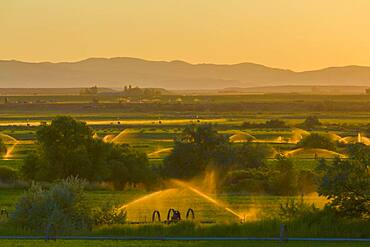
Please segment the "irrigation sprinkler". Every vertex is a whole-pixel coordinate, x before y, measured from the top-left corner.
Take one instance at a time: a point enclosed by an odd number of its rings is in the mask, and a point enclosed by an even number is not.
[[[155,222],[156,220],[156,215],[159,223],[160,221],[161,223],[161,219],[160,212],[158,210],[154,210],[152,214],[152,222]]]
[[[164,222],[165,223],[176,223],[182,220],[180,211],[173,208],[168,209],[167,218]],[[159,211],[158,210],[154,210],[152,214],[152,222],[161,222],[161,216]],[[186,213],[186,220],[190,220],[188,219],[194,220],[195,218],[194,210],[191,208],[189,208]]]
[[[190,214],[192,218],[190,219],[194,220],[195,216],[194,214],[194,210],[191,208],[189,208],[186,214],[186,219],[189,219]]]
[[[172,208],[171,207],[168,211],[167,218],[167,222],[170,223],[177,222],[181,220],[181,215],[179,211]]]
[[[171,207],[168,211],[167,216],[167,221],[170,221],[171,217],[171,212],[173,214],[175,210],[172,208]]]
[[[7,218],[9,217],[9,215],[8,211],[4,208],[2,210],[1,208],[0,215],[1,217],[4,216]]]

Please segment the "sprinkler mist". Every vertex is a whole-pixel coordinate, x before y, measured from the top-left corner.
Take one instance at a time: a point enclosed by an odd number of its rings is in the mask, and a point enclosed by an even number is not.
[[[133,204],[135,204],[147,199],[149,199],[153,197],[155,197],[162,193],[163,191],[161,190],[159,191],[157,191],[139,198],[118,208],[119,211],[126,209],[127,207]]]
[[[187,183],[179,180],[174,179],[170,181],[178,186],[188,189],[197,194],[203,198],[217,206],[222,208],[235,216],[239,219],[242,220],[243,218],[242,216],[233,210],[227,207],[222,203],[211,197]]]
[[[131,222],[147,222],[147,215],[151,214],[155,211],[161,212],[166,211],[170,208],[178,210],[185,210],[190,208],[202,212],[205,208],[209,214],[209,205],[207,207],[207,203],[212,205],[213,210],[218,209],[217,211],[226,217],[234,218],[241,222],[245,222],[245,217],[228,207],[227,204],[220,201],[210,196],[198,188],[193,186],[193,185],[183,181],[173,179],[175,180],[168,180],[168,189],[160,190],[147,195],[143,196],[116,208],[117,211],[127,210]],[[212,222],[207,214],[200,213],[197,218],[202,222]],[[202,217],[206,217],[204,221]],[[208,183],[204,185],[208,186]]]
[[[0,138],[2,138],[6,144],[8,144],[12,146],[8,147],[6,152],[4,156],[3,157],[4,160],[6,160],[10,159],[13,155],[14,150],[17,145],[18,143],[19,145],[19,141],[13,137],[12,136],[0,133]]]
[[[18,143],[19,142],[15,142],[12,146],[8,148],[6,154],[4,156],[4,160],[6,160],[11,159],[11,158],[13,154],[13,152],[15,148]]]

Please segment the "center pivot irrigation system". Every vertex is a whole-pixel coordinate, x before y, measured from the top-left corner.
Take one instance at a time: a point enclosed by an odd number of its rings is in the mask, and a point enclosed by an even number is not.
[[[171,207],[168,211],[166,220],[162,222],[169,224],[172,223],[176,223],[182,220],[180,211],[172,208]],[[154,210],[152,214],[152,222],[161,222],[161,215],[159,211],[158,210]],[[186,220],[194,220],[195,218],[194,210],[191,208],[189,208],[186,213]]]

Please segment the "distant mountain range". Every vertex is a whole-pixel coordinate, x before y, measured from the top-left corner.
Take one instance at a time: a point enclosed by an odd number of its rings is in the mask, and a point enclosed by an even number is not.
[[[142,87],[151,87],[171,89],[218,89],[234,87],[240,87],[244,88],[266,86],[297,85],[309,85],[364,86],[370,86],[370,67],[358,66],[332,67],[318,70],[299,72],[269,67],[252,63],[243,63],[230,65],[216,64],[191,64],[181,61],[150,61],[142,59],[123,57],[115,58],[91,58],[76,62],[68,62],[52,63],[48,62],[36,63],[31,63],[12,60],[0,60],[0,87],[45,88],[66,87],[84,87],[96,85],[100,87],[122,87],[129,84]]]

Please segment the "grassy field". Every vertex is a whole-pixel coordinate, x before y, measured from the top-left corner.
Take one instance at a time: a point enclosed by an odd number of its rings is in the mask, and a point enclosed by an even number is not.
[[[194,209],[197,222],[203,221],[224,222],[239,222],[238,218],[226,211],[224,207],[229,207],[239,214],[248,221],[257,219],[258,217],[272,215],[276,213],[279,207],[280,203],[285,203],[288,198],[293,199],[300,200],[300,197],[271,196],[225,195],[210,195],[220,202],[222,206],[215,205],[211,202],[187,190],[174,187],[174,188],[161,191],[153,196],[146,197],[137,202],[135,200],[152,194],[141,190],[121,191],[99,190],[92,190],[87,191],[87,199],[92,207],[102,207],[107,204],[118,206],[129,204],[127,208],[128,216],[128,221],[150,222],[153,210],[159,210],[164,220],[169,208],[177,208],[184,215],[189,208]],[[24,189],[0,189],[0,208],[6,208],[11,212],[17,201],[23,193]],[[313,203],[318,207],[322,207],[326,201],[314,194],[305,196],[304,199],[307,203]]]
[[[169,246],[173,247],[176,246],[186,246],[193,247],[212,246],[216,247],[227,246],[239,247],[243,246],[256,247],[275,246],[278,247],[282,246],[289,247],[309,247],[313,246],[318,247],[359,247],[368,246],[368,243],[347,242],[317,242],[297,241],[283,242],[283,243],[276,241],[231,241],[233,242],[225,241],[111,241],[93,241],[71,240],[43,241],[45,240],[0,240],[0,245],[6,247],[14,247],[49,246],[54,247],[67,246],[101,246],[105,247],[116,246],[124,246],[129,247],[140,246],[144,247]]]
[[[137,150],[147,153],[152,165],[160,165],[165,157],[171,152],[174,140],[181,132],[186,125],[193,124],[212,123],[223,134],[229,137],[241,132],[254,137],[256,142],[269,143],[278,152],[289,152],[295,148],[295,143],[284,142],[305,131],[297,130],[293,127],[286,129],[270,129],[266,128],[246,129],[241,128],[242,121],[250,121],[258,123],[277,117],[285,120],[290,125],[301,123],[305,115],[298,113],[292,115],[263,112],[259,114],[250,114],[241,113],[230,118],[217,116],[213,118],[201,118],[197,119],[183,113],[183,117],[161,118],[142,114],[133,118],[129,117],[123,118],[98,113],[80,117],[93,127],[97,138],[106,139],[118,144],[128,143]],[[169,208],[175,207],[184,212],[189,208],[195,209],[199,220],[205,220],[220,221],[234,219],[229,214],[225,213],[223,209],[211,206],[204,200],[194,199],[194,195],[181,191],[174,193],[165,192],[157,201],[149,201],[142,206],[136,205],[128,210],[129,219],[133,221],[147,221],[151,216],[152,211],[157,209],[164,215]],[[9,157],[0,161],[0,166],[7,166],[19,170],[23,163],[23,159],[36,148],[35,141],[37,127],[30,126],[12,126],[8,123],[18,124],[23,121],[21,116],[3,114],[0,118],[0,123],[3,124],[1,132],[9,141],[8,147],[12,146],[11,138],[16,138],[17,144]],[[287,200],[287,197],[238,195],[212,195],[234,209],[244,217],[244,215],[254,218],[261,214],[272,214],[280,204]],[[98,189],[94,191],[88,191],[88,198],[92,205],[101,206],[103,201],[115,205],[125,204],[148,193],[140,190],[123,192]],[[295,152],[293,157],[298,168],[305,170],[313,170],[318,163],[314,156],[329,158],[334,158],[331,153],[306,151]],[[350,118],[345,114],[337,113],[333,114],[327,113],[320,113],[323,121],[331,121],[335,123],[339,119],[349,124],[355,120],[362,124],[366,123],[366,119],[370,118],[370,113],[361,113]],[[0,200],[0,207],[12,208],[22,192],[22,189],[1,189]],[[350,128],[336,129],[335,126],[329,129],[325,128],[316,132],[325,134],[332,133],[342,136],[355,136],[358,134]],[[307,201],[321,207],[323,203],[322,198],[306,196]],[[32,120],[36,125],[42,120],[49,120],[43,115],[34,115]],[[272,156],[268,162],[273,162]],[[344,152],[340,148],[339,153]]]
[[[99,97],[99,104],[91,104],[92,97],[82,96],[9,96],[9,104],[0,104],[0,132],[5,140],[8,148],[14,148],[10,155],[0,160],[0,165],[19,170],[26,156],[36,150],[36,131],[41,122],[50,122],[55,115],[66,114],[86,122],[96,133],[95,138],[111,141],[118,144],[127,143],[134,148],[147,154],[151,165],[159,166],[170,152],[176,137],[181,133],[185,126],[210,123],[221,133],[228,137],[241,133],[253,137],[255,142],[270,144],[277,153],[290,152],[296,148],[296,144],[293,140],[300,125],[308,115],[316,115],[324,125],[314,131],[323,134],[334,134],[344,137],[349,136],[355,138],[361,132],[365,137],[370,120],[370,97],[363,95],[339,95],[321,96],[288,94],[275,95],[163,96],[155,103],[138,102],[127,104],[118,104],[118,97]],[[203,235],[212,234],[225,235],[276,236],[278,232],[278,225],[264,222],[254,223],[259,219],[275,215],[281,203],[293,198],[299,201],[300,197],[292,197],[261,195],[257,196],[238,194],[208,194],[220,203],[216,205],[208,200],[185,189],[170,185],[155,193],[137,189],[122,191],[112,191],[107,185],[90,185],[87,191],[87,199],[92,207],[101,207],[107,204],[118,206],[126,205],[128,222],[150,222],[153,210],[159,210],[164,220],[169,208],[179,209],[183,216],[189,208],[195,209],[195,225],[206,221],[213,222],[210,226],[213,232],[206,226],[201,228],[191,227],[185,229],[189,235]],[[228,246],[231,242],[218,242],[196,241],[185,242],[145,241],[48,241],[32,241],[0,240],[0,246],[170,246]],[[163,230],[162,226],[147,224],[133,226],[129,224],[122,226],[95,229],[92,234],[121,236],[139,234],[144,236],[176,233],[176,227]],[[294,236],[340,236],[344,232],[351,236],[358,234],[362,236],[365,228],[357,225],[348,230],[342,226],[335,226],[333,230],[328,222],[327,228],[297,228],[292,230]],[[336,154],[318,150],[300,150],[291,153],[297,167],[302,170],[311,170],[315,168],[319,157],[330,159]],[[286,243],[251,241],[233,241],[232,246],[368,246],[361,243],[291,242]],[[11,212],[25,188],[11,188],[0,184],[0,208],[4,208]],[[242,128],[243,122],[262,123],[271,119],[280,119],[285,121],[289,128],[280,129],[262,128]],[[326,201],[314,194],[304,196],[306,202],[322,207]],[[240,227],[240,219],[225,208],[233,210],[250,225]],[[5,234],[8,226],[0,224],[0,234]],[[345,154],[345,149],[339,146],[336,151],[341,154]],[[273,155],[267,162],[273,162]],[[26,183],[17,187],[27,187]],[[226,223],[235,225],[221,226]],[[236,142],[232,145],[241,145]]]
[[[118,144],[127,143],[139,150],[148,154],[150,158],[157,159],[162,159],[171,151],[170,149],[173,145],[173,141],[186,125],[192,124],[213,123],[219,131],[221,133],[229,137],[238,133],[243,133],[253,137],[255,141],[270,144],[278,151],[282,152],[294,149],[295,144],[285,142],[294,137],[295,127],[288,129],[245,129],[241,128],[242,120],[228,119],[203,119],[199,122],[189,119],[170,119],[166,120],[129,120],[126,125],[123,122],[111,124],[106,125],[105,121],[95,121],[96,125],[92,125],[96,134],[96,138],[106,139]],[[20,126],[15,130],[11,125],[1,130],[1,134],[16,139],[17,143],[10,157],[6,158],[14,161],[4,160],[0,160],[0,165],[12,166],[17,169],[21,166],[23,158],[29,153],[35,150],[36,127],[30,127]],[[356,138],[358,132],[351,130],[359,127],[356,126],[352,128],[333,129],[323,129],[315,132],[325,134],[329,133],[338,135],[341,137],[350,136]],[[302,161],[302,166],[307,167],[312,167],[312,163],[307,161],[315,159],[315,153],[306,152],[299,152],[297,159]],[[318,157],[331,158],[336,154],[325,153]],[[6,145],[10,148],[15,144],[10,142]],[[366,124],[366,121],[361,122]],[[158,121],[161,121],[160,125]]]

